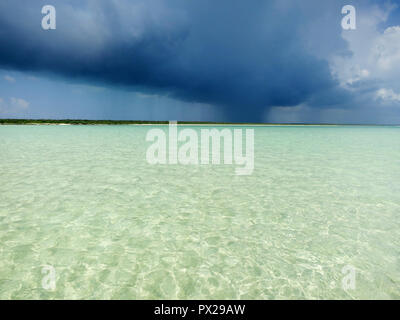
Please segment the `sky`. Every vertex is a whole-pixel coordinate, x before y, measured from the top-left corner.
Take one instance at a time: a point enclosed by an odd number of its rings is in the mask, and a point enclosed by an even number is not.
[[[0,8],[0,118],[88,119],[137,120],[178,120],[195,121],[317,123],[400,124],[400,0],[383,1],[367,0],[342,1],[298,0],[216,0],[49,0],[43,1],[1,0]],[[344,30],[341,26],[343,5],[353,5],[356,10],[356,30]],[[56,30],[42,29],[43,5],[52,5],[56,10]]]

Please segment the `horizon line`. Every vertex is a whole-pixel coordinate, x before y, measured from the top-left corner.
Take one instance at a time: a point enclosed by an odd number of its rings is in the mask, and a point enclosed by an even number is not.
[[[57,119],[35,118],[0,118],[0,125],[15,124],[48,124],[58,124],[62,123],[74,125],[78,125],[113,124],[156,124],[161,125],[168,124],[172,121],[175,121],[179,124],[194,124],[227,125],[256,125],[260,126],[265,125],[304,125],[337,126],[400,126],[400,124],[388,124],[366,123],[330,123],[308,122],[235,122],[213,121],[195,121],[187,120],[183,121],[175,120],[121,120],[99,119],[94,120],[92,119],[75,119],[71,118]]]

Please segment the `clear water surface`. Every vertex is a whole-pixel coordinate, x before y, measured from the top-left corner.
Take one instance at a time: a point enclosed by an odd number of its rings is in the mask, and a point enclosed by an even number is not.
[[[400,299],[400,127],[310,127],[292,126],[255,127],[255,170],[252,176],[238,176],[234,174],[234,166],[224,165],[216,166],[148,165],[145,157],[147,146],[145,135],[151,126],[0,126],[0,299],[290,299]],[[44,290],[42,268],[46,265],[54,266],[56,273],[56,290]],[[343,266],[354,266],[356,274],[355,290],[343,290]]]

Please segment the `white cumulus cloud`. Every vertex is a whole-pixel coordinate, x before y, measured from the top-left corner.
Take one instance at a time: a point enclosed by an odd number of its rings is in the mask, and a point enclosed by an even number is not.
[[[343,30],[342,36],[347,42],[351,55],[334,57],[331,62],[331,68],[333,73],[338,79],[343,87],[351,89],[358,83],[364,83],[367,81],[373,81],[383,83],[390,83],[397,82],[400,77],[400,26],[390,26],[383,31],[379,30],[379,25],[385,22],[395,6],[389,6],[381,8],[375,7],[372,11],[358,13],[357,18],[357,30],[351,31]]]
[[[379,89],[376,93],[376,98],[385,101],[396,102],[400,102],[400,93],[397,93],[392,90],[393,89],[389,89],[381,88],[383,89]]]
[[[376,62],[376,66],[381,73],[395,70],[400,73],[400,26],[393,26],[386,29],[382,35],[376,39],[376,43],[372,49],[372,62]]]

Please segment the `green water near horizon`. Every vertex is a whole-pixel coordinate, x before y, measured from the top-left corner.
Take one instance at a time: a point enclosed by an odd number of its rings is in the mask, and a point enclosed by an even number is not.
[[[251,176],[234,175],[235,165],[149,165],[146,160],[146,134],[152,126],[0,126],[0,299],[400,299],[400,127],[358,126],[314,127],[284,126],[255,127],[255,169]],[[54,291],[45,290],[42,286],[44,264],[54,266],[56,273],[56,287]],[[355,288],[346,290],[342,288],[343,266],[355,267]],[[198,132],[202,126],[192,126]]]

